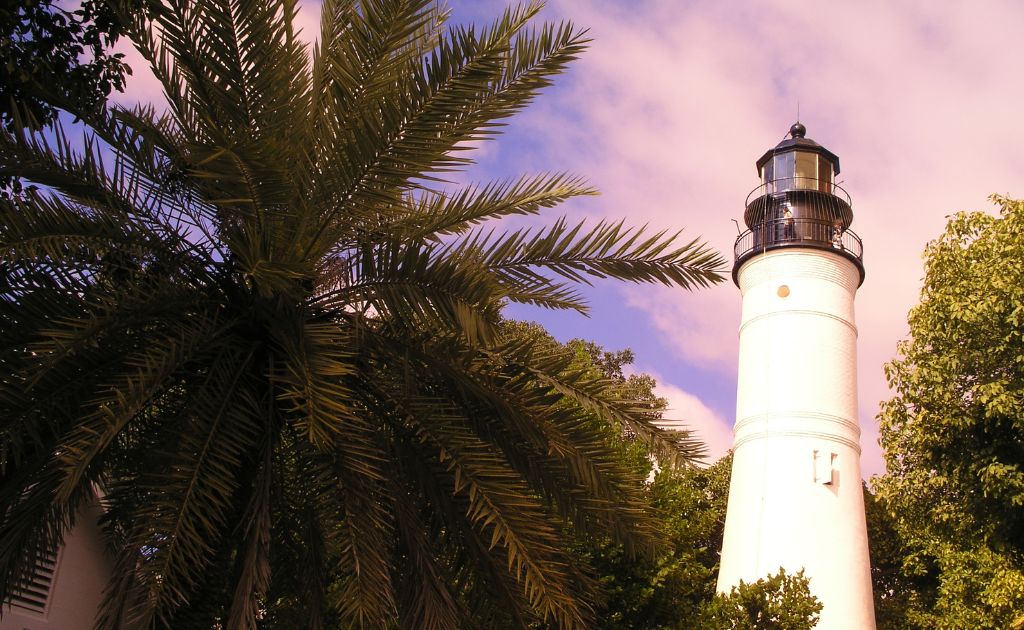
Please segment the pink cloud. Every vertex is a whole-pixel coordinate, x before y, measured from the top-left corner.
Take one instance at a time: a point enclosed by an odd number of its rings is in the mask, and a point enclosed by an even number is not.
[[[728,329],[732,322],[738,322],[740,306],[735,286],[723,284],[713,288],[681,295],[678,288],[655,285],[627,286],[622,289],[627,306],[638,308],[646,312],[658,333],[663,336],[666,347],[689,362],[719,372],[734,373],[738,348],[736,326],[732,326],[732,336],[723,335],[723,328]]]
[[[138,104],[150,105],[159,109],[165,109],[166,103],[162,85],[151,70],[149,64],[129,41],[122,39],[116,44],[115,51],[125,55],[124,60],[132,70],[123,93],[112,93],[111,100],[115,103],[126,106],[130,106]]]
[[[1024,6],[1007,2],[984,5],[896,5],[878,1],[850,4],[796,2],[615,4],[565,0],[554,3],[554,11],[590,27],[595,41],[572,72],[571,89],[553,95],[559,100],[529,114],[530,124],[547,130],[560,163],[591,178],[602,190],[599,213],[701,235],[730,258],[736,231],[731,219],[740,218],[745,194],[757,184],[753,161],[780,140],[793,121],[798,99],[809,135],[840,155],[843,168],[840,178],[854,199],[855,229],[865,240],[867,279],[858,296],[860,402],[865,472],[882,472],[875,419],[879,401],[890,397],[881,368],[907,330],[906,313],[917,300],[922,270],[920,255],[926,242],[941,233],[947,215],[964,208],[987,208],[986,196],[996,191],[1022,195],[1024,128],[1018,111],[1024,92],[1018,73],[1024,59],[1024,44],[1016,31],[1024,19]],[[668,348],[699,369],[734,371],[739,292],[732,286],[697,293],[631,287],[623,290],[628,304],[643,309]]]

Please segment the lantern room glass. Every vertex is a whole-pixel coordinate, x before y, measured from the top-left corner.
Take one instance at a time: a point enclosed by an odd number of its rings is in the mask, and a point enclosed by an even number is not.
[[[818,188],[821,192],[825,192],[829,193],[833,192],[832,185],[833,177],[832,162],[819,154],[817,157],[818,165],[817,177]]]
[[[761,175],[762,183],[769,186],[773,192],[783,192],[791,190],[815,190],[832,193],[833,165],[827,158],[816,153],[803,151],[789,151],[774,156],[763,165]]]
[[[772,180],[775,185],[775,191],[780,192],[793,189],[793,178],[795,165],[793,152],[788,152],[773,156],[773,175]]]
[[[796,189],[818,189],[817,175],[818,157],[816,153],[798,152],[794,152],[795,160],[794,180],[793,187]]]

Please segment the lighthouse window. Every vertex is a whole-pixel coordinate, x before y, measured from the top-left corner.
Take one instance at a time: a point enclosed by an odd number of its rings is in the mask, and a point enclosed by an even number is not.
[[[831,186],[833,173],[832,172],[832,164],[828,159],[822,156],[818,156],[818,181],[820,191],[832,193],[832,188]]]
[[[795,155],[795,175],[796,179],[794,187],[800,189],[817,189],[817,155],[812,153],[797,152]]]
[[[773,160],[774,178],[776,182],[776,190],[781,191],[789,190],[793,188],[794,160],[794,154],[791,152],[774,156]]]

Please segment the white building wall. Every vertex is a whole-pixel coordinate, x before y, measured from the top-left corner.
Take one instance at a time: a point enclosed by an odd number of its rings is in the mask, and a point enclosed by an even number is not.
[[[785,568],[788,574],[804,568],[813,594],[824,604],[818,629],[858,630],[875,628],[860,468],[860,432],[857,421],[855,294],[861,277],[852,261],[826,250],[786,248],[767,252],[745,262],[737,274],[743,301],[733,467],[718,587],[723,593],[742,580],[749,583]]]
[[[102,534],[97,523],[102,514],[99,504],[93,503],[78,514],[75,525],[65,538],[64,546],[58,551],[57,564],[46,608],[41,613],[16,606],[5,605],[0,616],[0,630],[89,630],[93,627],[102,597],[102,592],[111,576],[112,562],[105,550]]]

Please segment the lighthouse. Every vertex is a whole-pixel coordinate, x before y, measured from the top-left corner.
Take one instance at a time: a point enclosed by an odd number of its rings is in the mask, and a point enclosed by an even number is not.
[[[746,199],[744,218],[748,230],[735,241],[733,278],[743,297],[739,336],[739,364],[733,464],[717,590],[727,592],[742,580],[748,583],[785,569],[788,574],[804,569],[812,593],[822,602],[819,630],[858,630],[875,628],[860,462],[860,432],[857,412],[855,294],[864,279],[862,240],[850,229],[853,218],[850,196],[834,182],[841,169],[836,155],[806,136],[805,126],[797,122],[783,141],[756,161],[761,184]]]

